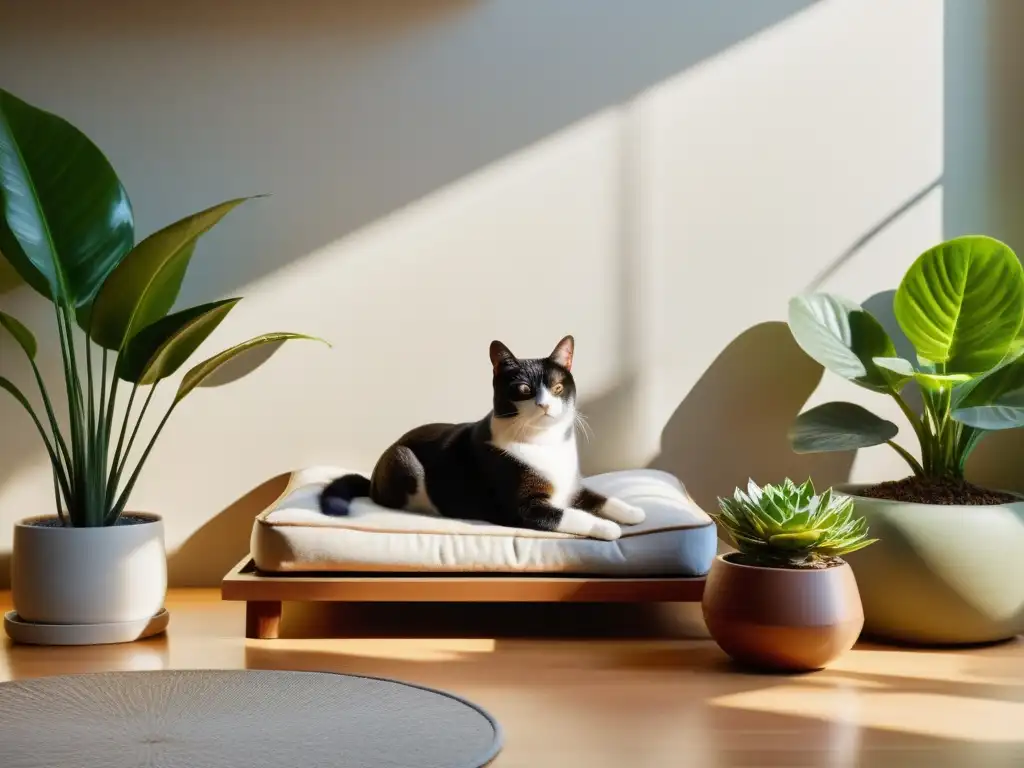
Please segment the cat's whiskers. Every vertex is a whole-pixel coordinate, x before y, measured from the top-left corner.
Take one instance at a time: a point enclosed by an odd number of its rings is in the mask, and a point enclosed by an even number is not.
[[[580,429],[583,436],[589,444],[593,433],[586,416],[577,410],[574,415],[574,422]]]

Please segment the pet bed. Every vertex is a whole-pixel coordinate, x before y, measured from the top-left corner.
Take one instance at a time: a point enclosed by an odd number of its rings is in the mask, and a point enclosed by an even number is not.
[[[223,581],[223,598],[247,601],[247,636],[276,637],[282,601],[608,601],[699,601],[704,579],[717,550],[714,522],[691,500],[682,484],[669,473],[646,469],[606,473],[585,479],[587,487],[643,507],[648,518],[638,526],[624,526],[621,539],[606,541],[563,534],[504,527],[478,521],[448,519],[384,509],[363,498],[354,501],[347,517],[329,517],[319,512],[318,495],[326,483],[346,471],[337,468],[317,467],[294,473],[281,497],[255,519],[249,554]]]

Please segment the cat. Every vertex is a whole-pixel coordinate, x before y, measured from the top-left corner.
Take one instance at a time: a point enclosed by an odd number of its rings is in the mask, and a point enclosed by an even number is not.
[[[429,424],[408,432],[381,455],[369,479],[361,475],[345,475],[330,482],[319,495],[321,512],[335,516],[347,515],[351,500],[366,496],[380,506],[434,516],[484,521],[505,526],[557,532],[605,540],[617,540],[622,534],[621,526],[642,523],[646,514],[639,507],[594,492],[582,486],[576,439],[576,387],[571,371],[574,353],[574,337],[565,336],[546,359],[519,359],[500,341],[491,342],[489,353],[492,368],[493,410],[479,421],[460,424]]]

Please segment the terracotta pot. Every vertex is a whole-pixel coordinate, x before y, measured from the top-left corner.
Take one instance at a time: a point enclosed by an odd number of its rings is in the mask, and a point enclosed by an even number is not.
[[[162,611],[167,587],[167,571],[162,519],[154,515],[131,514],[132,518],[146,521],[98,528],[74,528],[40,524],[55,519],[46,517],[23,520],[15,524],[11,578],[14,608],[20,621],[38,624],[76,625],[116,624],[149,620]]]
[[[727,654],[740,663],[757,668],[782,671],[810,671],[822,668],[853,647],[862,629],[864,618],[856,581],[850,568],[846,563],[824,569],[793,569],[758,567],[731,562],[730,555],[718,555],[707,578],[702,604],[705,621],[712,637]]]
[[[835,488],[855,499],[855,514],[867,519],[871,537],[880,541],[848,557],[861,591],[865,616],[865,633],[876,639],[923,645],[964,645],[1006,640],[1024,631],[1024,501],[982,506],[931,505],[870,498],[856,495],[863,486],[850,485]]]

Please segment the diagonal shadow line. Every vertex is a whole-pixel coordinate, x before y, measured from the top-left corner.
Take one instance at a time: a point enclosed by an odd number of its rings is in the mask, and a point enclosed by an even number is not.
[[[941,185],[944,178],[940,176],[907,200],[859,238],[847,249],[839,255],[814,277],[808,285],[807,290],[812,291],[817,290],[823,282],[836,273],[843,265],[847,261],[855,255],[890,225]]]

